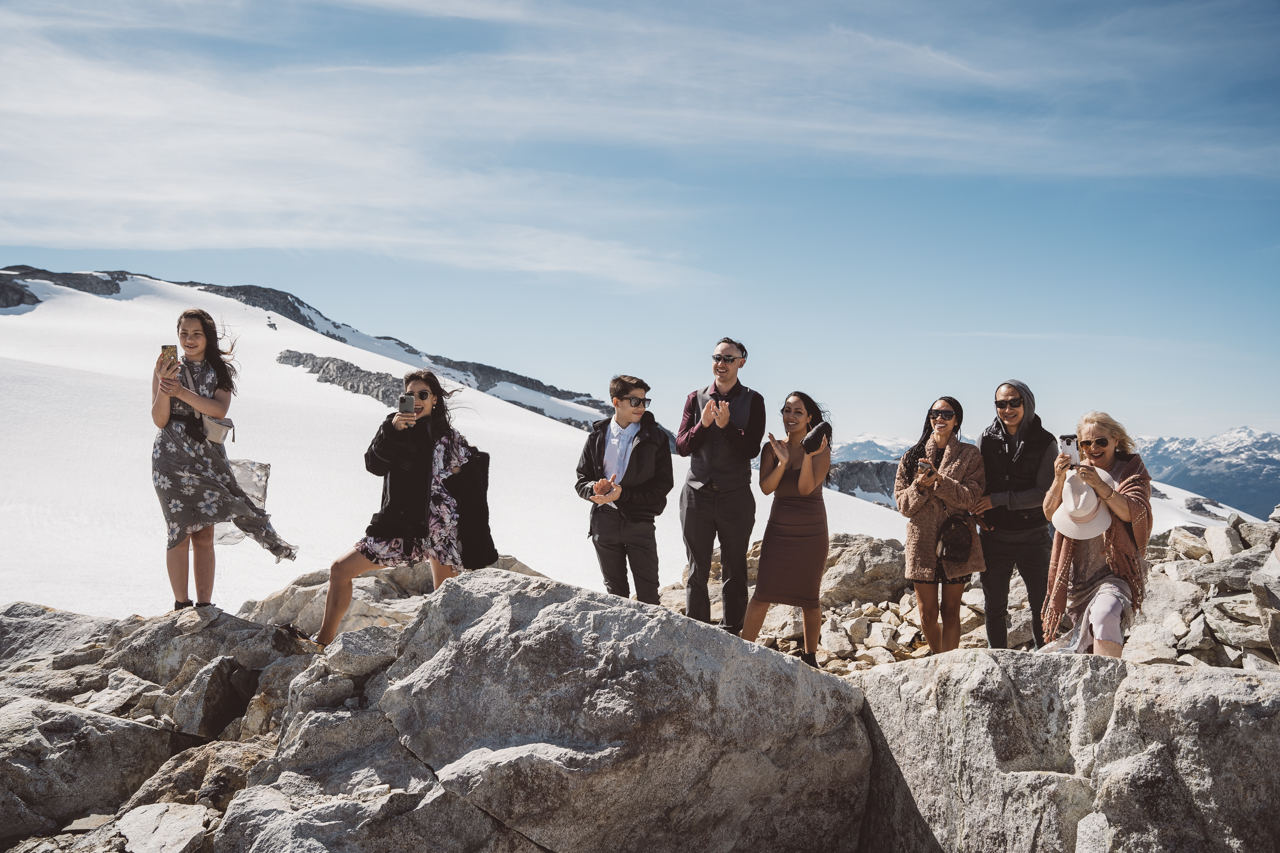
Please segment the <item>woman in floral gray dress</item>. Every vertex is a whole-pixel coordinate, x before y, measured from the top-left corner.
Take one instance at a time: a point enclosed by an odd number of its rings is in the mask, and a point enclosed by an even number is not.
[[[166,565],[175,600],[175,610],[193,605],[188,593],[188,553],[193,551],[197,606],[210,606],[215,575],[214,524],[229,521],[280,559],[294,559],[297,549],[282,540],[272,528],[267,513],[240,487],[222,444],[206,440],[201,415],[225,419],[234,389],[235,367],[227,361],[231,353],[219,348],[217,327],[208,312],[190,308],[178,318],[178,336],[181,355],[177,362],[161,354],[152,377],[153,421],[159,429],[153,447],[153,481],[168,527]]]
[[[361,574],[382,567],[412,566],[424,562],[430,563],[435,588],[464,569],[458,532],[458,506],[443,483],[471,458],[472,452],[464,437],[453,428],[446,402],[457,391],[446,392],[433,372],[419,369],[404,375],[405,393],[414,397],[414,413],[392,413],[385,418],[365,455],[366,470],[383,478],[383,503],[366,530],[366,536],[332,564],[323,621],[314,641],[325,646],[336,634],[352,599],[352,581]]]

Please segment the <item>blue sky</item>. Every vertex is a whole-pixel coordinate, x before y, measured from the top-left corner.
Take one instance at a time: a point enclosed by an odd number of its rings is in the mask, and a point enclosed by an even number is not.
[[[396,335],[432,353],[493,363],[601,397],[613,372],[636,372],[652,383],[658,417],[674,426],[685,393],[708,380],[710,347],[723,334],[745,339],[752,353],[742,378],[775,404],[797,387],[830,406],[838,432],[912,436],[934,397],[949,393],[967,404],[969,432],[988,419],[994,385],[1011,376],[1030,382],[1049,428],[1063,432],[1088,408],[1107,409],[1136,433],[1204,436],[1243,424],[1280,431],[1276,329],[1280,303],[1280,11],[1275,3],[567,3],[406,0],[254,3],[124,2],[96,4],[0,1],[0,261],[62,269],[128,269],[172,279],[280,287],[368,333]]]

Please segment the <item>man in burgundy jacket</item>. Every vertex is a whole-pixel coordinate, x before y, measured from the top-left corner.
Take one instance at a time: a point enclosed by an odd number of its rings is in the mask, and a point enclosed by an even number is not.
[[[741,631],[747,603],[747,554],[755,518],[751,462],[760,452],[767,422],[762,395],[743,386],[736,376],[748,357],[745,345],[726,337],[716,345],[713,356],[713,384],[688,394],[676,442],[679,455],[691,458],[690,471],[680,499],[680,515],[690,568],[686,592],[686,614],[708,624],[711,620],[708,584],[712,553],[717,535],[721,546],[723,616],[721,627],[737,635]]]

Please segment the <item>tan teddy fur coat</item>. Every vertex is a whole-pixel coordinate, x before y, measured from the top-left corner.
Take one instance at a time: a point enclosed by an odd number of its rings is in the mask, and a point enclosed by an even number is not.
[[[977,504],[985,490],[985,473],[982,455],[977,447],[960,441],[953,435],[946,446],[934,487],[921,492],[907,477],[905,469],[905,454],[898,467],[894,495],[900,513],[909,519],[905,549],[906,577],[912,581],[933,582],[935,575],[937,537],[942,524],[952,514],[969,510]],[[965,564],[944,563],[947,579],[953,579],[986,569],[976,523],[972,524],[973,542],[969,561]],[[932,436],[926,444],[924,459],[932,460],[936,450]]]

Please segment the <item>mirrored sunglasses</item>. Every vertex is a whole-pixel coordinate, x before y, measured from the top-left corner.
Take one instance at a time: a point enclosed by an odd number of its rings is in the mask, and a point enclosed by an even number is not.
[[[1086,448],[1096,445],[1098,449],[1104,449],[1109,446],[1110,442],[1108,438],[1104,437],[1091,440],[1080,440],[1078,443],[1081,448]]]
[[[731,365],[742,357],[740,356],[729,355],[713,354],[711,359],[715,363],[723,363]]]
[[[625,398],[625,400],[632,408],[641,407],[647,407],[651,402],[651,398],[629,397]]]

